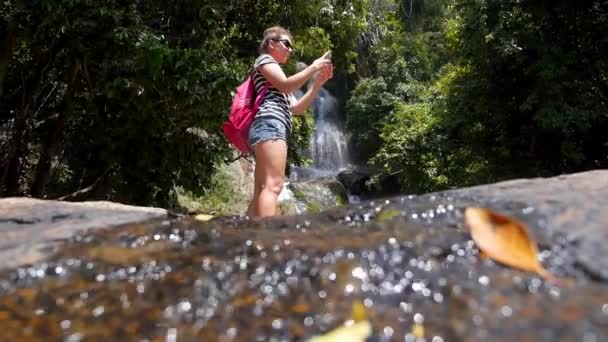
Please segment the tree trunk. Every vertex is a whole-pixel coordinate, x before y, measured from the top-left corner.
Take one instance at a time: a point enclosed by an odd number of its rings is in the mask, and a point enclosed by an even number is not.
[[[15,119],[11,141],[6,158],[6,165],[3,171],[0,184],[0,194],[4,197],[13,196],[17,194],[19,187],[19,179],[21,171],[21,159],[23,139],[26,128],[26,122],[24,113],[20,111]]]
[[[70,72],[70,77],[67,89],[63,99],[62,110],[59,115],[53,129],[48,139],[43,145],[37,165],[31,189],[31,195],[34,197],[44,197],[52,169],[52,160],[58,153],[61,143],[66,122],[71,116],[73,112],[73,98],[75,91],[75,85],[78,73],[81,65],[77,62],[72,65]]]
[[[36,99],[42,88],[41,80],[44,68],[41,63],[28,74],[32,76],[26,82],[24,79],[22,90],[22,101],[21,110],[15,110],[15,120],[13,126],[11,139],[6,156],[4,169],[0,177],[0,196],[4,197],[17,195],[19,191],[19,181],[21,176],[23,160],[27,157],[25,151],[28,146],[27,140],[30,134],[28,125],[28,121],[32,119],[32,114],[31,110],[35,105]]]
[[[10,23],[7,28],[7,30],[2,30],[0,37],[0,98],[3,94],[3,86],[7,73],[8,66],[11,60],[12,56],[13,49],[16,43],[16,38],[15,27],[13,23]]]

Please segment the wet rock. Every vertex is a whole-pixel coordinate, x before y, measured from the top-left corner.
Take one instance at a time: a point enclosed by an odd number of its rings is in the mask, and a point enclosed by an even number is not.
[[[360,196],[368,194],[371,190],[368,184],[370,178],[373,173],[360,170],[343,170],[336,175],[337,180],[342,183],[347,190],[349,194]]]
[[[48,255],[57,240],[68,238],[79,232],[94,229],[110,228],[129,223],[141,222],[159,218],[167,218],[167,210],[158,208],[138,207],[109,202],[88,202],[76,203],[56,201],[47,201],[28,198],[6,198],[0,200],[0,268],[12,267],[37,261]]]
[[[542,241],[557,241],[561,244],[576,246],[572,251],[580,266],[591,277],[604,281],[608,281],[608,214],[608,171],[602,170],[545,179],[522,179],[452,191],[445,193],[457,196],[469,196],[489,206],[496,206],[502,203],[518,203],[522,206],[520,216],[537,212],[543,215],[537,222],[529,222],[533,227],[537,227],[535,234]]]
[[[249,221],[241,217],[219,217],[203,223],[189,218],[177,218],[80,233],[63,242],[56,254],[44,260],[0,273],[0,327],[6,340],[79,340],[296,341],[322,334],[353,320],[353,307],[363,305],[372,328],[371,341],[608,341],[608,283],[603,277],[605,253],[591,242],[605,243],[606,213],[600,210],[608,199],[608,170],[548,179],[521,180],[420,196],[400,196],[335,208],[318,213]],[[482,259],[463,222],[463,210],[469,206],[484,206],[525,222],[540,245],[539,256],[544,266],[564,283],[550,283],[534,275]]]
[[[279,197],[279,204],[283,214],[317,213],[326,209],[346,204],[348,200],[346,190],[342,184],[332,177],[323,177],[297,182],[288,182],[284,190]]]

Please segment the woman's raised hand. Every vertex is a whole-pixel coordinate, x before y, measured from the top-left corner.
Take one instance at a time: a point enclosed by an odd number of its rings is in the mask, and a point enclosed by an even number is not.
[[[315,77],[314,81],[316,86],[321,86],[333,77],[333,65],[329,64],[329,65],[324,66],[321,70]]]
[[[311,65],[314,69],[316,71],[322,70],[323,68],[327,66],[331,66],[331,60],[330,58],[331,52],[329,51],[322,56],[314,61]]]

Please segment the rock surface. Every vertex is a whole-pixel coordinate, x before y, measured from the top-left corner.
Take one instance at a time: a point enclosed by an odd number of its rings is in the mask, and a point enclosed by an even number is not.
[[[278,200],[280,211],[283,215],[289,215],[305,213],[317,213],[327,209],[346,204],[348,200],[346,190],[342,184],[332,177],[322,177],[296,182],[288,182],[279,196]]]
[[[542,229],[534,232],[541,242],[549,242],[558,235],[564,238],[577,247],[572,250],[577,260],[590,276],[608,282],[608,171],[602,170],[544,179],[522,179],[446,192],[446,194],[475,197],[477,201],[489,205],[507,202],[516,203],[543,214],[540,222],[532,223]]]
[[[335,208],[321,213],[252,221],[236,217],[223,217],[203,223],[186,218],[163,219],[80,233],[61,244],[58,252],[42,261],[0,272],[0,327],[6,340],[122,340],[237,341],[304,340],[342,325],[355,317],[353,307],[364,311],[373,328],[372,341],[608,341],[608,313],[607,242],[608,202],[608,171],[595,171],[547,179],[518,180],[420,196],[401,196]],[[526,223],[540,247],[539,257],[545,267],[561,281],[554,283],[545,281],[536,275],[502,266],[489,260],[482,260],[463,222],[463,209],[472,206],[487,207]],[[45,232],[57,231],[64,217],[51,215],[37,231],[36,243],[49,240]],[[7,236],[20,230],[18,223],[32,216],[3,215],[0,231]]]
[[[38,261],[44,258],[52,249],[57,240],[66,239],[78,233],[91,229],[110,228],[129,223],[147,221],[153,219],[167,217],[167,211],[161,208],[138,207],[103,201],[78,203],[39,200],[28,198],[5,198],[0,200],[0,268],[13,267]]]

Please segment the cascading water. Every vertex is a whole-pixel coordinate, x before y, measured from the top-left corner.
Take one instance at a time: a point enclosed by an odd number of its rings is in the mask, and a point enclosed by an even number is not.
[[[337,101],[328,90],[322,88],[319,92],[312,105],[312,109],[315,125],[315,129],[310,141],[309,148],[314,167],[320,170],[337,172],[345,168],[348,164],[348,148],[345,135],[338,121],[338,106]]]
[[[309,155],[312,160],[312,165],[309,167],[293,167],[290,178],[297,180],[313,178],[318,177],[335,176],[349,165],[347,138],[342,129],[339,120],[338,104],[336,99],[326,88],[321,88],[319,92],[313,101],[311,107],[314,123],[314,131],[310,139],[308,150]],[[303,91],[296,91],[294,95],[298,98],[303,95]]]
[[[319,206],[330,206],[345,200],[350,202],[351,198],[336,178],[337,175],[349,165],[347,138],[342,129],[339,118],[339,108],[337,100],[327,89],[321,88],[311,106],[314,123],[314,130],[309,143],[308,151],[302,151],[304,155],[312,159],[312,165],[304,167],[294,166],[290,167],[289,181],[285,183],[283,190],[279,196],[279,202],[294,200],[296,213],[313,210]],[[301,98],[304,94],[303,90],[294,91],[295,98]],[[297,189],[296,193],[301,197],[305,195],[304,201],[296,195],[292,189]],[[344,199],[340,200],[342,194],[339,188],[344,189]],[[302,63],[298,63],[301,70],[306,66]]]

